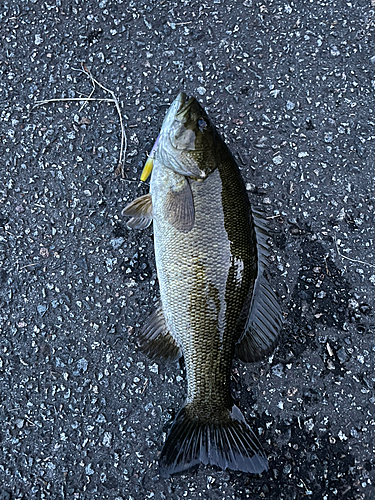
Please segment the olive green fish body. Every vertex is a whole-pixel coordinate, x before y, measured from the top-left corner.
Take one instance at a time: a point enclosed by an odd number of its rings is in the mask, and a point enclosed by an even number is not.
[[[131,227],[144,228],[153,220],[156,263],[160,288],[161,306],[151,317],[140,337],[140,344],[143,350],[152,357],[176,359],[183,354],[186,367],[188,385],[187,398],[174,423],[163,449],[160,461],[161,474],[166,476],[184,470],[201,462],[242,471],[257,473],[267,469],[267,459],[257,439],[232,399],[230,392],[230,375],[232,359],[235,353],[246,362],[258,359],[272,348],[281,326],[281,312],[272,291],[262,274],[267,252],[265,227],[258,215],[252,212],[238,167],[228,149],[195,99],[180,94],[169,109],[153,152],[154,158],[150,194],[137,199],[125,208],[124,214],[133,217],[127,224]]]
[[[190,181],[195,210],[195,223],[192,229],[185,233],[175,228],[164,216],[165,204],[171,186],[181,181],[181,175],[165,168],[156,161],[151,184],[156,261],[163,309],[168,329],[182,349],[187,370],[188,388],[187,402],[213,415],[224,404],[227,408],[231,402],[229,390],[229,379],[236,332],[235,327],[245,301],[254,284],[256,276],[256,249],[251,244],[252,231],[248,218],[250,208],[246,198],[242,198],[240,186],[236,197],[227,196],[227,212],[235,214],[236,218],[232,221],[226,217],[223,202],[223,182],[222,173],[218,168],[204,182],[195,180]],[[241,236],[240,241],[230,242],[226,228],[230,223]]]

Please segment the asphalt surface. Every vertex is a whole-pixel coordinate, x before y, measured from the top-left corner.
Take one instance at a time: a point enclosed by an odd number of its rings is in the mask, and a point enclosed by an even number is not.
[[[375,6],[368,0],[287,2],[276,0],[214,1],[96,1],[3,2],[0,8],[0,322],[0,499],[272,499],[369,499],[375,497],[375,349],[374,345],[375,243],[375,131]],[[174,415],[183,402],[186,389],[183,366],[152,363],[135,348],[136,334],[158,298],[151,227],[143,232],[128,231],[120,212],[127,202],[148,191],[148,186],[139,182],[140,171],[158,133],[166,108],[181,89],[201,100],[240,164],[252,203],[266,210],[274,237],[269,278],[280,299],[286,322],[277,348],[270,358],[252,365],[233,362],[233,394],[270,458],[270,472],[255,476],[207,467],[167,480],[159,479],[157,459]],[[33,107],[39,99],[87,97],[93,86],[81,67],[82,61],[100,83],[114,92],[119,101],[127,137],[125,178],[113,175],[119,158],[121,134],[119,120],[114,103],[92,101],[84,107],[72,100]],[[112,98],[98,87],[92,97]]]

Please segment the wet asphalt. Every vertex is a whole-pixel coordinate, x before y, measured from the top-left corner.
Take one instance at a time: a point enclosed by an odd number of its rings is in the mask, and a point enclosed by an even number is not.
[[[0,14],[0,499],[136,499],[267,499],[358,500],[375,498],[375,318],[375,169],[375,4],[371,0],[286,2],[277,0],[213,1],[50,1],[3,2]],[[198,98],[225,139],[241,168],[251,202],[266,211],[273,240],[268,276],[281,304],[286,319],[278,346],[270,358],[251,365],[233,361],[232,394],[265,447],[271,469],[260,477],[206,467],[166,480],[159,477],[157,460],[172,420],[184,399],[186,388],[183,365],[152,362],[136,349],[137,333],[159,298],[151,227],[142,232],[128,230],[120,212],[129,201],[149,190],[139,177],[169,104],[181,89]],[[123,176],[115,174],[121,154],[121,125],[114,95],[118,101],[126,137]],[[92,82],[82,65],[112,94]],[[67,99],[36,106],[38,100]],[[86,96],[113,101],[82,101]]]

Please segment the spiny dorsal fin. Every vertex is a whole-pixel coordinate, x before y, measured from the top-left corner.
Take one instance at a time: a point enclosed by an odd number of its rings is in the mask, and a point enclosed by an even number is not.
[[[151,194],[149,193],[137,198],[127,205],[122,211],[122,215],[128,216],[132,217],[127,221],[127,227],[134,229],[143,229],[147,227],[151,224],[152,218],[152,203]]]
[[[167,194],[164,207],[164,213],[166,218],[171,225],[180,231],[186,233],[188,232],[193,228],[195,219],[195,213],[193,196],[189,182],[185,177],[182,177],[180,182],[172,187]]]
[[[255,282],[250,304],[249,312],[242,335],[236,345],[235,350],[237,356],[242,360],[246,362],[256,361],[260,359],[270,352],[274,346],[282,326],[283,319],[281,309],[277,301],[276,296],[264,275],[264,270],[268,263],[268,258],[270,251],[267,241],[269,237],[266,220],[260,210],[252,209],[254,225],[256,234],[258,257],[258,274]]]
[[[168,331],[161,304],[150,316],[142,329],[138,342],[140,349],[148,356],[153,359],[160,359],[168,361],[173,361],[178,359],[182,354],[180,349],[172,335]]]

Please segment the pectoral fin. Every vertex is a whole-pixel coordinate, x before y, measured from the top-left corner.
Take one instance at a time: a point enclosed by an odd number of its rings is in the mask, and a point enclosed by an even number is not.
[[[181,177],[181,181],[177,184],[171,187],[166,197],[164,208],[164,213],[166,218],[171,225],[183,233],[189,232],[194,227],[195,213],[193,194],[189,182],[185,177]]]
[[[165,320],[161,304],[151,315],[142,330],[138,343],[141,350],[148,356],[153,359],[160,359],[168,361],[173,361],[178,359],[182,354],[178,345],[173,337],[168,330]]]
[[[127,227],[134,229],[143,229],[147,227],[151,224],[152,218],[152,203],[151,194],[149,193],[134,200],[125,207],[122,211],[122,215],[131,217],[127,222]]]

